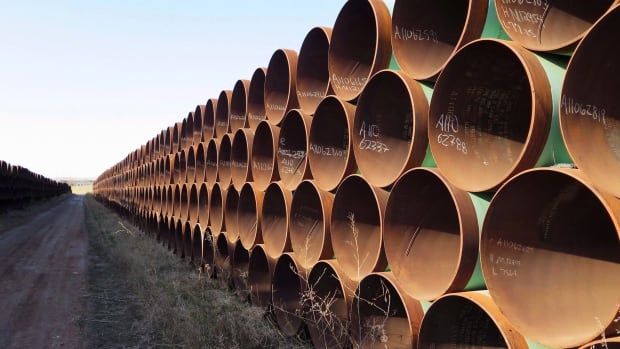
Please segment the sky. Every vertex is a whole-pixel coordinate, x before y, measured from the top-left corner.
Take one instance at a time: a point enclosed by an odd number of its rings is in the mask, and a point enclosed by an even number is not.
[[[307,32],[314,26],[332,26],[345,0],[292,1],[288,0],[228,0],[224,1],[142,0],[16,1],[0,0],[0,159],[24,166],[33,171],[52,178],[65,177],[94,178],[166,127],[183,118],[199,104],[203,104],[224,89],[231,89],[239,78],[249,79],[258,66],[266,67],[273,52],[278,48],[291,48],[298,51]]]

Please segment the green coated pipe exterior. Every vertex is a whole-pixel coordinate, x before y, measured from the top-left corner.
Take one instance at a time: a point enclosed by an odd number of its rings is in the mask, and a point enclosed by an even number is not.
[[[538,167],[568,164],[574,164],[568,152],[562,136],[559,121],[559,115],[562,85],[565,76],[568,59],[562,56],[546,54],[535,54],[538,60],[541,64],[547,76],[550,85],[552,98],[552,119],[551,128],[543,151],[536,165]]]
[[[488,6],[487,15],[481,36],[481,38],[490,38],[510,40],[510,38],[501,25],[498,18],[495,4],[495,0],[488,0]]]
[[[479,234],[482,230],[484,220],[489,207],[489,205],[493,195],[492,193],[469,193],[469,195],[475,210],[479,229]],[[484,290],[486,286],[481,267],[480,255],[478,252],[478,257],[474,271],[467,284],[464,289],[466,291],[471,291]]]

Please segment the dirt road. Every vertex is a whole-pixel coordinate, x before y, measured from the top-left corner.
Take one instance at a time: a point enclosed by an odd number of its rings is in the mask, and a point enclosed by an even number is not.
[[[27,223],[4,232],[0,232],[0,348],[80,348],[86,346],[77,321],[85,309],[82,298],[86,284],[88,241],[84,225],[83,196],[68,196],[45,211],[36,215]]]

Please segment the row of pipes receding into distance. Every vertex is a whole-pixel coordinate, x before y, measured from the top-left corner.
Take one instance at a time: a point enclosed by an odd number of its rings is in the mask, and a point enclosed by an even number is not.
[[[6,209],[17,208],[31,201],[44,199],[70,192],[70,186],[64,183],[61,183],[32,172],[26,168],[8,163],[4,161],[0,161],[0,212]]]
[[[396,0],[392,11],[380,0],[348,0],[340,11],[333,29],[318,27],[309,31],[298,54],[291,49],[276,49],[267,68],[257,68],[250,80],[242,80],[163,131],[99,177],[94,190],[100,199],[135,219],[174,253],[200,266],[253,304],[272,309],[283,333],[292,336],[307,332],[316,347],[446,348],[459,347],[564,348],[620,345],[620,9],[613,0],[580,1],[558,0]]]

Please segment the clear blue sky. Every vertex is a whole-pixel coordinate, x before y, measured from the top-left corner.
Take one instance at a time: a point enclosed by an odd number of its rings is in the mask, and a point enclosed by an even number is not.
[[[94,177],[165,127],[182,118],[198,104],[204,104],[208,98],[217,96],[222,89],[231,89],[238,78],[249,78],[257,66],[266,66],[273,51],[278,48],[292,48],[298,50],[307,31],[314,26],[332,26],[344,0],[293,1],[289,0],[252,1],[228,0],[224,1],[138,0],[12,1],[0,0],[0,159],[23,165],[46,176]]]

